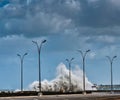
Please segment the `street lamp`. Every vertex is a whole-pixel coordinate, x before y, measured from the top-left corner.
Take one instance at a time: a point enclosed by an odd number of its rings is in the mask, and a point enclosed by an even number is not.
[[[90,50],[86,50],[84,54],[81,50],[78,50],[78,53],[79,51],[82,57],[83,65],[83,94],[86,94],[85,89],[85,83],[86,85],[85,80],[85,58],[87,53],[91,51]]]
[[[21,63],[21,91],[23,91],[23,61],[24,57],[29,53],[26,53],[22,56],[19,54],[16,55],[19,56]]]
[[[65,60],[68,62],[69,66],[69,91],[73,90],[71,88],[71,62],[75,59],[73,58],[69,59],[71,60],[67,59]]]
[[[118,56],[114,56],[111,58],[108,56],[106,56],[110,62],[110,66],[111,70],[110,69],[111,75],[111,93],[113,93],[113,72],[112,68],[113,60]]]
[[[35,41],[31,41],[35,44],[36,44],[38,51],[38,57],[39,69],[39,91],[41,94],[41,71],[40,60],[40,56],[42,44],[46,42],[46,40],[43,40],[40,44],[40,45]]]

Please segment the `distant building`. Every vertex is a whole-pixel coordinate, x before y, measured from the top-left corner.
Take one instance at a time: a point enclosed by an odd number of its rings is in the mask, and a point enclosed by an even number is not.
[[[97,85],[97,90],[110,90],[111,89],[111,85]],[[113,85],[113,90],[120,90],[120,85]]]

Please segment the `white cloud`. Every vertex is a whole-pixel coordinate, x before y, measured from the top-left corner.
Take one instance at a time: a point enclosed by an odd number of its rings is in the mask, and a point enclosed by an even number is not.
[[[11,40],[19,40],[24,39],[26,38],[22,36],[24,35],[16,36],[18,35],[7,35],[6,37],[2,37],[1,40],[1,41],[4,40],[8,41]]]
[[[24,16],[25,12],[24,10],[26,10],[21,6],[23,5],[17,4],[8,4],[6,5],[2,8],[2,9],[4,13],[3,13],[6,19],[7,18],[19,18]],[[6,15],[7,13],[7,17]],[[4,18],[3,17],[3,19],[4,19]]]
[[[0,53],[1,55],[8,56],[8,57],[12,55],[13,56],[17,54],[17,53],[30,52],[34,49],[31,49],[35,46],[32,45],[32,40],[37,41],[39,44],[43,39],[47,39],[47,37],[43,37],[31,38],[27,38],[22,35],[18,36],[19,35],[7,35],[7,36],[0,38],[0,46],[1,52]]]
[[[92,59],[94,59],[96,55],[96,53],[94,52],[90,52],[89,57]]]
[[[56,14],[47,13],[43,12],[39,12],[41,13],[38,13],[34,16],[27,16],[27,18],[25,19],[12,19],[6,20],[4,24],[5,24],[4,27],[8,34],[23,34],[27,36],[36,36],[34,37],[39,36],[53,34],[64,34],[63,32],[67,29],[71,28],[72,26],[72,20],[70,19],[68,19],[62,16],[60,16]]]
[[[79,10],[80,10],[80,2],[75,0],[66,0],[65,2],[66,6],[70,8],[72,11],[72,9]]]
[[[116,42],[115,39],[115,37],[111,36],[98,36],[97,40],[98,38],[98,42],[99,41],[107,43],[112,43]]]
[[[30,4],[32,0],[27,0],[26,4],[29,5]]]
[[[98,0],[88,0],[88,2],[96,2],[100,0]]]

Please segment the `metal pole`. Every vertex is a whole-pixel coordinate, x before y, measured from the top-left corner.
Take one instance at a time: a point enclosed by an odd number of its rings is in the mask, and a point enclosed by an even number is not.
[[[21,59],[21,91],[23,91],[23,59]]]
[[[86,50],[84,54],[81,50],[78,50],[78,53],[79,51],[82,57],[83,65],[83,94],[86,94],[85,83],[86,85],[85,78],[85,58],[88,52],[90,52],[90,50]]]
[[[69,91],[71,91],[71,63],[69,61]]]
[[[20,57],[21,67],[21,92],[23,92],[23,60],[25,55],[27,55],[27,53],[26,53],[22,56],[19,54],[16,55]]]
[[[113,90],[113,73],[112,70],[113,72],[112,67],[112,61],[111,64],[111,94]]]
[[[40,64],[40,53],[41,53],[41,48],[43,43],[45,43],[46,42],[46,40],[43,40],[41,43],[39,47],[38,43],[36,41],[31,41],[36,44],[38,50],[38,63],[39,65],[38,66],[39,67],[39,73],[38,74],[39,74],[39,93],[41,93],[43,91],[41,90],[41,64]],[[41,95],[41,94],[40,95]]]
[[[113,64],[113,60],[118,56],[113,56],[112,59],[108,56],[106,56],[110,62],[110,66],[111,78],[111,95],[113,92],[113,70],[112,66]]]
[[[85,94],[85,55],[83,58],[83,91]]]
[[[38,56],[39,68],[39,91],[41,94],[41,72],[40,59],[40,48],[38,51]]]
[[[73,59],[74,61],[74,58],[69,59],[71,60],[67,59],[65,60],[68,62],[69,66],[69,90],[71,93],[72,90],[71,85],[72,87],[71,82],[71,63]]]

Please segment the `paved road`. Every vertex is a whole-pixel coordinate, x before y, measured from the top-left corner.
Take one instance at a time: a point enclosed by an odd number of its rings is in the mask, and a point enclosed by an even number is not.
[[[54,95],[50,96],[46,96],[36,97],[38,96],[30,97],[1,97],[0,100],[120,100],[120,94],[118,95],[103,94],[99,94],[85,95],[84,96],[82,95],[76,94],[78,95],[73,94],[75,95],[56,95],[52,96]]]

